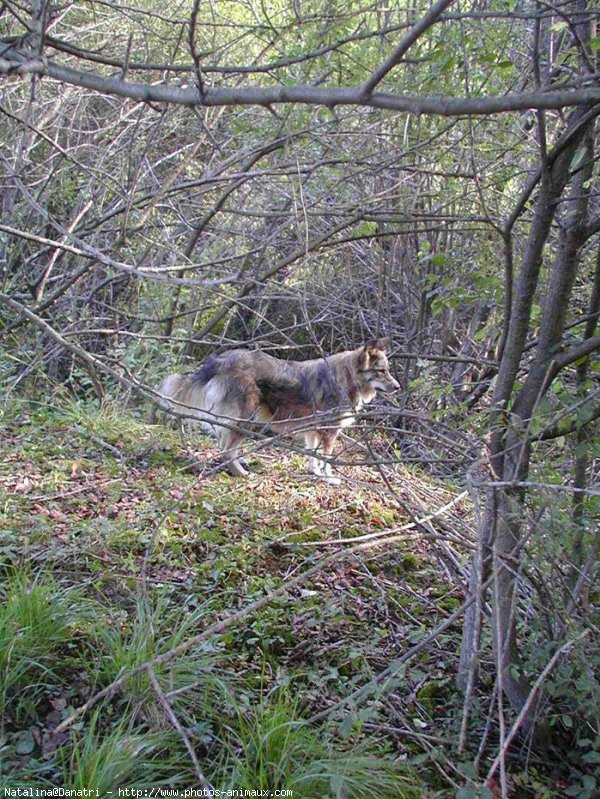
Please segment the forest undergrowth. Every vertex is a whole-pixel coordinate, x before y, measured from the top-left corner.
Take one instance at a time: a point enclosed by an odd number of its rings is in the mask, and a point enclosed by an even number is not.
[[[343,484],[335,487],[308,476],[301,455],[267,448],[251,459],[252,477],[238,481],[219,470],[215,442],[194,433],[183,438],[172,427],[148,424],[115,407],[100,408],[60,401],[54,406],[14,403],[3,418],[3,461],[0,478],[4,522],[0,549],[4,579],[0,661],[2,672],[2,749],[4,785],[117,788],[135,785],[197,786],[200,772],[211,787],[288,788],[297,796],[422,796],[423,771],[434,795],[465,779],[459,764],[448,759],[457,707],[453,684],[460,633],[460,617],[395,670],[388,667],[453,615],[462,602],[460,536],[469,541],[471,520],[468,502],[459,493],[415,471],[396,467],[394,499],[377,470],[342,466]],[[56,735],[54,728],[121,675],[170,651],[222,621],[223,629],[174,658],[140,670]],[[415,524],[425,509],[445,508],[438,517]],[[235,620],[241,610],[263,601],[257,611]],[[269,596],[292,580],[290,591]]]
[[[1,787],[94,789],[99,797],[119,788],[197,790],[291,790],[294,797],[495,797],[497,781],[477,782],[496,740],[494,715],[482,692],[471,699],[468,746],[458,754],[463,701],[455,686],[469,556],[475,544],[473,509],[463,485],[435,478],[414,466],[339,466],[340,487],[309,476],[301,453],[263,444],[247,456],[251,477],[236,480],[223,471],[216,443],[197,430],[181,433],[172,423],[149,424],[138,410],[74,401],[58,394],[52,404],[14,400],[2,419],[3,462],[0,468],[2,603],[0,614]],[[516,743],[508,782],[519,795],[537,797],[574,795],[552,767]],[[485,658],[490,644],[483,641],[482,685],[489,690]]]

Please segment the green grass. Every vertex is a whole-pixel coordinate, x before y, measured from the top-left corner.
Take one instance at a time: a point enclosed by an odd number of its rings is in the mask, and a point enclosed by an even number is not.
[[[72,790],[93,789],[103,796],[119,788],[144,789],[149,785],[156,786],[169,783],[185,775],[185,762],[182,757],[165,757],[165,749],[158,735],[141,734],[126,730],[126,722],[121,722],[107,734],[102,735],[96,730],[99,726],[99,717],[97,713],[82,734],[74,736],[71,745],[60,750],[56,758],[59,783]]]
[[[418,796],[407,774],[406,768],[397,766],[392,758],[381,755],[367,754],[358,746],[344,747],[330,739],[324,729],[310,727],[301,717],[291,691],[285,691],[270,701],[260,703],[248,717],[241,716],[233,738],[235,742],[234,751],[243,753],[231,757],[229,785],[242,789],[272,791],[285,789],[298,799],[311,799],[328,796],[343,799],[365,799],[376,796],[382,799],[399,799]]]
[[[206,611],[203,607],[192,611],[180,606],[167,592],[163,591],[150,599],[150,605],[139,596],[130,612],[116,617],[105,616],[95,625],[93,646],[95,654],[95,678],[98,688],[108,685],[123,674],[172,649],[195,635],[205,625]],[[193,724],[195,716],[206,720],[212,718],[228,698],[231,679],[224,667],[223,659],[212,644],[190,649],[165,665],[157,665],[154,670],[157,680],[171,701],[176,712]],[[146,672],[142,671],[126,682],[122,690],[122,695],[129,705],[129,713],[159,724],[164,715],[157,707],[155,691]]]
[[[59,787],[75,791],[92,790],[96,796],[107,797],[120,788],[144,790],[150,786],[154,787],[181,784],[185,784],[189,776],[188,764],[183,754],[169,733],[158,734],[131,727],[130,721],[125,717],[106,730],[106,720],[101,717],[108,711],[105,707],[92,715],[85,727],[72,733],[68,744],[60,746],[47,757],[29,761],[24,767],[11,769],[4,776],[4,785],[0,776],[0,788],[42,788]]]
[[[62,586],[51,576],[34,576],[28,571],[13,571],[6,580],[0,592],[2,599],[0,606],[0,714],[4,717],[10,715],[17,719],[34,716],[36,703],[45,692],[60,684],[64,678],[64,661],[70,657],[68,648],[73,642],[75,624],[84,618],[88,609],[80,593],[75,589]]]

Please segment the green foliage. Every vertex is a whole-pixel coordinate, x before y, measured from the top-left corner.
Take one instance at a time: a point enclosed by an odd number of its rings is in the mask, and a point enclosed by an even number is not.
[[[585,647],[581,645],[574,647],[570,657],[561,662],[550,677],[546,686],[553,703],[554,713],[550,723],[571,740],[573,762],[582,764],[580,775],[586,771],[588,777],[593,777],[600,782],[600,731],[600,682],[598,678],[600,671],[600,654],[595,647]],[[549,648],[541,645],[542,652],[547,655]]]

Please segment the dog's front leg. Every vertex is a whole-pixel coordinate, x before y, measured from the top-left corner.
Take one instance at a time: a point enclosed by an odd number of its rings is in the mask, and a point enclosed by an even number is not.
[[[321,436],[323,454],[329,459],[332,455],[335,442],[337,435],[337,431],[333,433],[328,431]],[[328,460],[326,461],[321,461],[322,465],[322,477],[328,482],[334,485],[338,485],[341,483],[341,479],[333,475],[331,462]]]
[[[341,483],[341,480],[333,475],[331,463],[319,456],[321,451],[326,458],[331,456],[336,436],[327,435],[319,431],[311,431],[305,434],[305,445],[306,449],[313,450],[315,454],[309,458],[309,470],[318,477],[332,484],[337,485]]]
[[[246,477],[249,475],[249,471],[242,465],[238,458],[237,449],[235,454],[231,452],[227,454],[230,458],[228,467],[230,472],[233,476],[242,477]]]

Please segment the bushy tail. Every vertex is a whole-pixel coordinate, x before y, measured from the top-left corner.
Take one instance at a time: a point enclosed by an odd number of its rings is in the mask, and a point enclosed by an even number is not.
[[[163,410],[181,414],[185,414],[185,418],[181,418],[182,425],[200,423],[205,431],[214,435],[214,428],[206,420],[205,412],[204,387],[195,380],[192,374],[175,373],[166,377],[157,390],[161,396],[158,401],[160,406]]]
[[[179,373],[175,373],[166,377],[160,385],[157,390],[161,396],[158,401],[161,408],[165,410],[176,410],[177,406],[169,400],[173,400],[180,402],[180,396],[184,389],[186,383],[189,379],[189,376]]]

